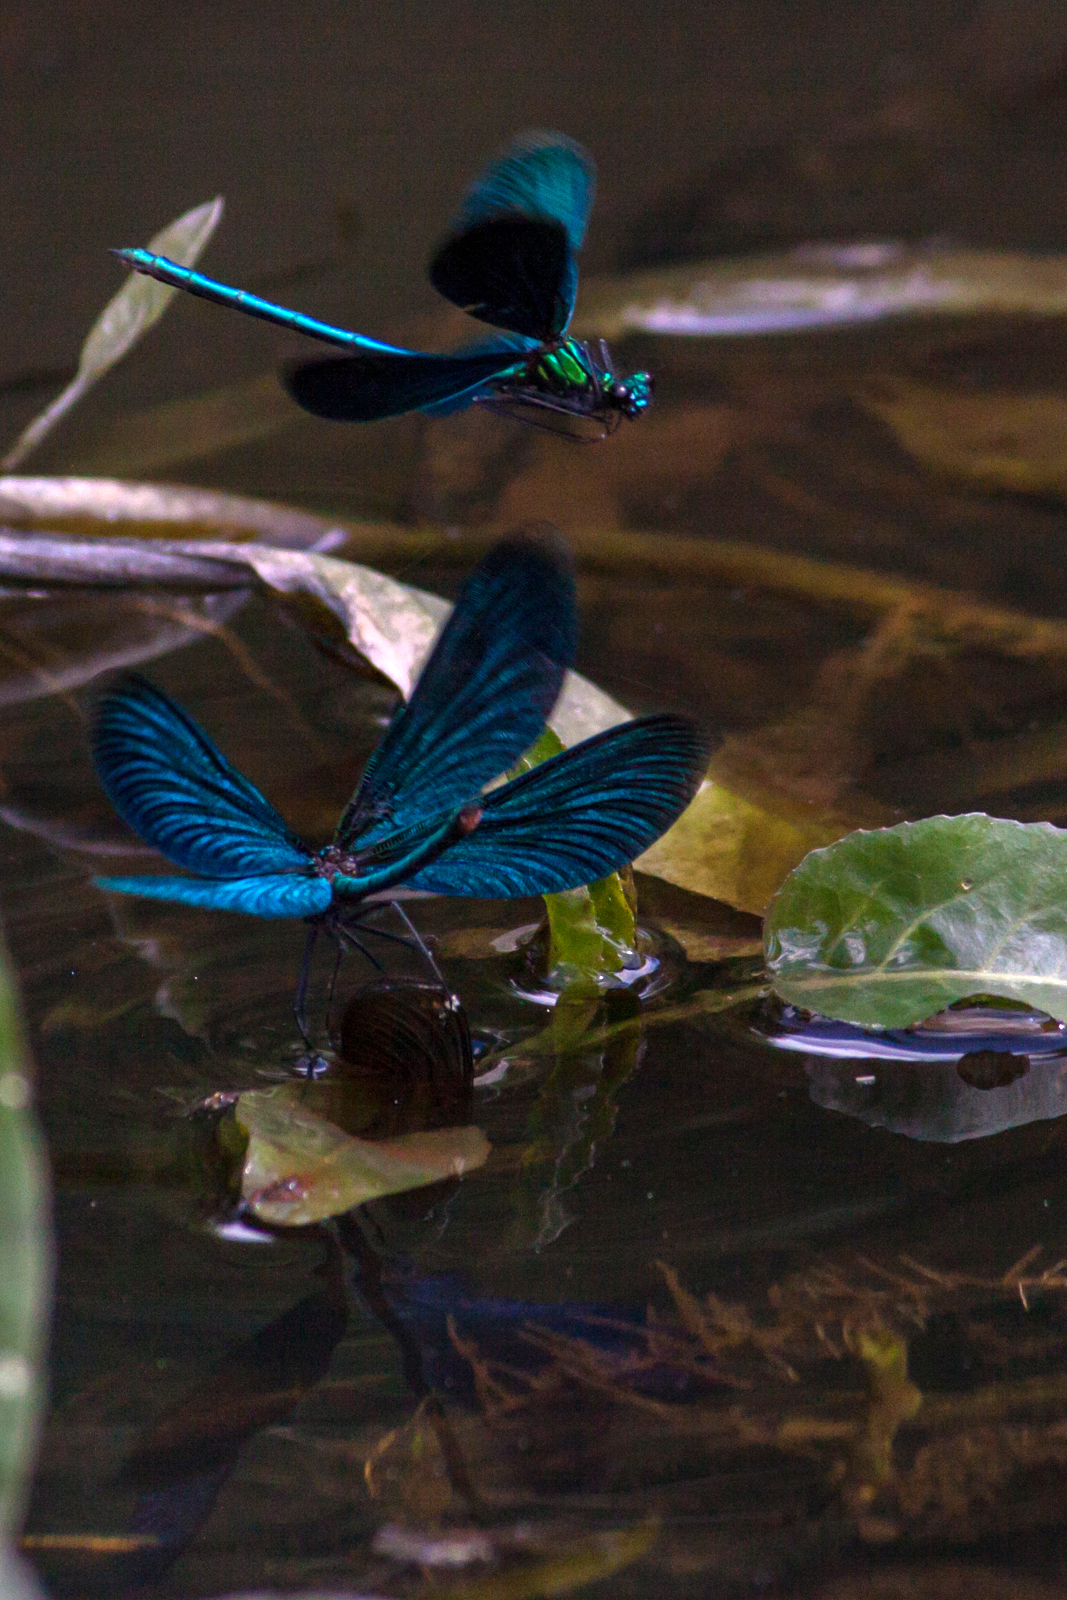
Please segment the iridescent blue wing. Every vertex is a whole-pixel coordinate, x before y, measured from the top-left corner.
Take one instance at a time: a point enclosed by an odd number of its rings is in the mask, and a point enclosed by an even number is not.
[[[692,798],[706,768],[711,743],[688,720],[662,714],[621,725],[587,740],[482,797],[484,816],[477,827],[404,882],[410,887],[445,894],[503,898],[558,892],[596,881],[636,858],[668,828]]]
[[[228,286],[162,256],[154,255],[142,249],[119,249],[111,252],[136,271],[196,296],[331,344],[395,356],[413,356],[418,354],[325,323],[299,312],[276,305],[249,292]]]
[[[552,130],[532,129],[518,134],[507,148],[485,168],[467,190],[454,226],[455,232],[504,215],[519,214],[534,220],[547,220],[562,226],[569,248],[576,254],[582,247],[595,192],[595,165],[591,156],[578,142]]]
[[[239,912],[269,918],[304,917],[325,911],[331,903],[332,891],[327,879],[320,877],[276,874],[215,881],[160,876],[108,877],[93,879],[95,886],[108,891],[211,909]]]
[[[448,354],[370,351],[356,355],[322,358],[293,365],[284,376],[287,390],[297,403],[312,414],[332,420],[368,422],[423,409],[457,410],[470,403],[482,384],[521,365],[525,352],[537,343],[502,339],[467,352]]]
[[[141,678],[131,677],[101,702],[94,731],[93,758],[99,777],[121,817],[147,842],[174,863],[212,878],[244,878],[256,873],[273,874],[308,868],[310,853],[256,787],[233,768],[194,721],[165,694]]]
[[[569,550],[557,537],[520,535],[497,544],[470,576],[407,704],[400,708],[366,768],[362,782],[340,821],[336,839],[345,850],[361,849],[376,840],[476,799],[484,785],[507,769],[539,736],[576,651],[577,624],[572,563]]]
[[[577,286],[576,252],[581,248],[594,194],[595,171],[591,158],[579,145],[559,134],[536,131],[521,134],[501,156],[491,163],[469,189],[452,232],[431,261],[429,276],[437,291],[478,319],[543,341],[562,334],[571,319]]]

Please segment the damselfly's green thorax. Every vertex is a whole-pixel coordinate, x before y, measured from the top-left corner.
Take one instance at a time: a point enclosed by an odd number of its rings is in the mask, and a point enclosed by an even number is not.
[[[654,380],[649,372],[638,372],[624,378],[616,374],[606,342],[563,339],[535,349],[524,364],[486,385],[474,401],[579,441],[597,439],[613,432],[624,417],[635,418],[650,406]],[[530,412],[544,412],[543,421]],[[548,420],[558,416],[559,423]]]

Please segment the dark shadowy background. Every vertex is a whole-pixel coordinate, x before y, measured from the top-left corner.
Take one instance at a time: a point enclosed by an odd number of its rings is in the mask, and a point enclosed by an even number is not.
[[[873,236],[1067,252],[1067,11],[1062,0],[614,0],[406,0],[4,2],[0,14],[0,442],[10,439],[65,381],[90,323],[122,280],[107,247],[140,244],[185,209],[223,193],[229,209],[200,264],[211,274],[375,336],[441,341],[457,321],[427,286],[423,266],[469,178],[514,131],[533,124],[562,129],[595,152],[601,180],[582,273]],[[872,371],[1012,395],[1063,388],[1064,319],[875,324],[856,334],[725,344],[661,338],[620,356],[656,369],[656,409],[594,452],[472,410],[446,422],[410,417],[359,430],[284,415],[276,431],[135,471],[107,434],[108,420],[264,375],[307,344],[264,324],[178,297],[162,322],[27,465],[28,472],[105,469],[259,492],[326,510],[450,528],[543,518],[596,532],[729,538],[923,578],[1041,614],[1067,613],[1062,494],[1013,498],[941,478],[908,453],[863,390]],[[7,707],[0,730],[5,828],[0,831],[0,908],[30,1020],[57,1189],[60,1273],[50,1372],[52,1413],[40,1463],[30,1531],[95,1535],[128,1526],[120,1463],[207,1373],[322,1286],[323,1244],[311,1234],[266,1251],[204,1233],[181,1186],[175,1130],[196,1100],[284,1072],[298,1047],[288,1005],[303,929],[104,899],[89,881],[101,858],[53,842],[62,827],[114,826],[90,769],[78,701],[55,694]],[[801,1060],[763,1047],[746,1024],[693,1018],[624,1048],[518,1079],[478,1103],[497,1163],[446,1202],[384,1208],[383,1250],[425,1275],[460,1270],[482,1294],[640,1306],[663,1289],[650,1262],[664,1255],[693,1289],[765,1310],[765,1286],[836,1252],[937,1262],[982,1284],[1041,1243],[1052,1261],[1064,1255],[1063,1118],[956,1146],[921,1143],[812,1102]],[[853,792],[916,813],[981,804],[1006,816],[1067,820],[1063,656],[1003,657],[930,629],[868,649],[870,617],[780,590],[604,563],[582,572],[583,669],[638,710],[677,707],[737,736],[808,805]],[[174,1499],[176,1567],[146,1594],[162,1597],[308,1587],[397,1593],[396,1573],[369,1551],[380,1522],[437,1515],[396,1494],[374,1503],[361,1490],[364,1460],[414,1412],[399,1353],[368,1312],[356,1311],[325,1379],[291,1426],[261,1429],[204,1526]],[[899,1558],[899,1546],[843,1544],[836,1523],[803,1520],[827,1499],[822,1466],[784,1471],[780,1455],[650,1454],[645,1412],[623,1438],[568,1402],[524,1460],[563,1462],[563,1504],[579,1530],[664,1511],[657,1561],[616,1582],[612,1596],[753,1594],[801,1557],[816,1571]],[[222,631],[150,665],[293,820],[315,808],[335,817],[387,706],[381,691],[316,653],[261,597]],[[1049,1434],[1004,1432],[1003,1481],[965,1475],[997,1454],[963,1434],[962,1513],[913,1537],[982,1554],[999,1526],[1018,1542],[991,1558],[1064,1579],[1062,1390],[1051,1390]],[[1002,1341],[949,1318],[911,1346],[912,1372],[927,1393],[1062,1369],[1067,1336],[1059,1297],[1033,1315],[1024,1298]],[[543,1015],[508,992],[495,938],[537,911],[444,902],[418,910],[478,1031],[493,1041]],[[5,672],[146,627],[137,598],[84,595],[49,606],[7,601]],[[184,1402],[209,1451],[246,1400],[255,1427],[259,1391],[230,1364],[205,1404]],[[756,923],[690,894],[673,923],[751,941]],[[841,1383],[828,1360],[798,1403],[758,1375],[768,1419]],[[411,561],[394,569],[428,588],[454,591],[460,564]],[[516,1471],[517,1508],[541,1516],[544,1482]],[[920,1574],[905,1594],[1007,1594],[1007,1589],[935,1589]],[[708,954],[693,956],[684,983],[709,981]]]
[[[207,271],[384,335],[435,305],[422,266],[464,183],[513,131],[529,124],[560,127],[595,150],[602,187],[583,267],[588,271],[829,233],[954,233],[980,241],[1058,246],[1067,234],[1067,169],[1061,159],[1067,14],[1060,0],[818,0],[628,1],[627,5],[547,0],[413,0],[391,5],[323,0],[159,0],[148,8],[112,0],[7,1],[0,13],[0,384],[72,362],[88,324],[120,279],[107,247],[140,243],[186,207],[223,192],[229,212],[204,261]],[[101,409],[173,395],[257,371],[294,342],[278,332],[196,308],[165,324],[92,404]],[[26,391],[4,397],[3,419],[23,420],[39,399]]]

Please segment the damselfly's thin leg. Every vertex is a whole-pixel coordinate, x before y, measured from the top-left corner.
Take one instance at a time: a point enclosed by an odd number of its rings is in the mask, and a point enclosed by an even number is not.
[[[360,940],[356,939],[351,929],[339,922],[335,929],[335,936],[338,942],[339,948],[358,951],[376,971],[380,972],[384,970],[381,963],[377,960]],[[362,929],[366,932],[375,930]]]
[[[421,955],[442,988],[448,993],[448,987],[432,954],[420,934],[397,901],[390,901],[389,905],[397,914],[409,931],[410,937],[394,933],[374,926],[364,919],[356,923],[363,934],[401,945],[407,949],[413,949]]]
[[[393,908],[409,931],[417,948],[421,953],[437,979],[441,987],[446,993],[450,992],[443,976],[429,948],[408,916],[399,901],[392,901]]]
[[[335,957],[329,985],[326,1009],[326,1029],[329,1036],[331,1026],[330,1021],[332,1013],[336,984],[344,951],[342,940],[339,936],[336,942]]]
[[[309,928],[294,1003],[294,1013],[297,1027],[306,1050],[310,1053],[312,1048],[307,1027],[307,1000],[312,958],[318,937],[319,927],[317,923],[312,923]]]

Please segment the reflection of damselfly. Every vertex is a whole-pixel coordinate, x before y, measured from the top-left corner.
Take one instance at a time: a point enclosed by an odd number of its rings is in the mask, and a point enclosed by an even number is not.
[[[686,807],[707,765],[707,742],[687,720],[667,715],[644,717],[602,732],[486,792],[484,786],[507,770],[539,738],[575,653],[577,626],[571,556],[556,538],[518,536],[496,546],[470,577],[408,701],[396,713],[342,816],[331,845],[315,851],[296,836],[256,787],[234,769],[198,725],[162,692],[139,678],[128,679],[101,703],[93,745],[97,771],[118,812],[143,839],[196,877],[107,877],[98,886],[125,894],[268,917],[301,917],[310,923],[309,948],[320,929],[353,944],[367,900],[399,885],[445,895],[510,898],[563,891],[603,878],[638,856]]]

